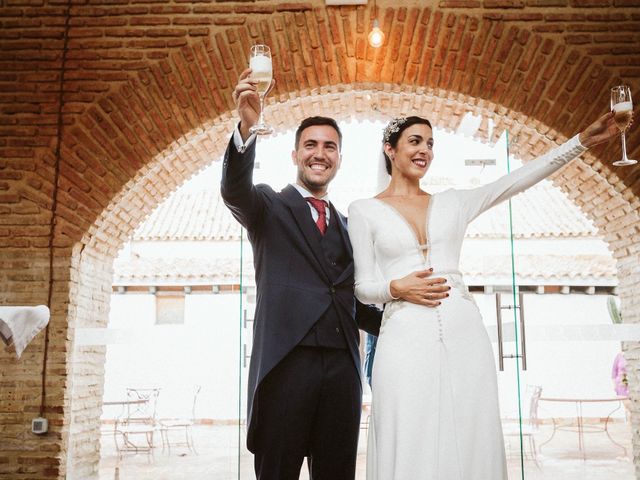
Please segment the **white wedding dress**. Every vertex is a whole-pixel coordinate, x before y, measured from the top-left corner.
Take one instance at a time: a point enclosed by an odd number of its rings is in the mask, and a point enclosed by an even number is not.
[[[363,303],[386,303],[375,358],[372,381],[372,416],[370,422],[366,480],[506,480],[507,471],[498,402],[497,379],[491,345],[478,309],[458,270],[460,252],[467,225],[482,212],[537,183],[586,150],[576,136],[561,146],[488,185],[469,190],[448,190],[431,197],[425,220],[428,245],[419,245],[414,231],[403,217],[390,205],[377,198],[354,201],[349,208],[349,232],[354,252],[355,272],[355,295]],[[452,289],[439,307],[431,308],[392,299],[389,290],[390,281],[429,267],[433,268],[433,277],[446,277]]]

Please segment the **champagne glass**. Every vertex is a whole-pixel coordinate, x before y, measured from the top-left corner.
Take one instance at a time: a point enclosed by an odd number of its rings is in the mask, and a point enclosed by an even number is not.
[[[622,159],[614,162],[613,165],[618,166],[632,165],[637,163],[637,160],[627,159],[625,136],[625,131],[630,124],[632,117],[633,106],[630,88],[625,85],[622,85],[611,88],[611,107],[614,114],[614,119],[618,127],[621,131],[622,147]]]
[[[258,44],[252,46],[249,61],[249,66],[252,70],[251,79],[256,82],[256,86],[260,101],[260,115],[257,123],[250,128],[250,133],[254,134],[264,135],[273,133],[274,129],[268,125],[264,123],[263,117],[264,105],[264,99],[272,81],[272,61],[270,48],[265,45]]]

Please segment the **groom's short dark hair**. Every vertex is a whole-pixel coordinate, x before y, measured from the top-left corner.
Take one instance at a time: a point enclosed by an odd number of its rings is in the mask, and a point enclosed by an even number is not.
[[[342,134],[340,129],[337,123],[334,119],[328,117],[318,116],[306,117],[302,122],[301,122],[296,131],[295,138],[295,148],[297,151],[299,144],[300,138],[303,130],[310,127],[315,126],[320,126],[324,125],[329,126],[335,129],[338,134],[339,139],[339,143],[338,147],[341,149],[342,138]]]

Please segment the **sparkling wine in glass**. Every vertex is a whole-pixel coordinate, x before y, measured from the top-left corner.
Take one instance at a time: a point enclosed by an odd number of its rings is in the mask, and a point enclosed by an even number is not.
[[[264,99],[272,81],[272,61],[270,48],[268,46],[259,44],[252,46],[249,61],[249,66],[252,70],[251,79],[256,82],[256,86],[260,99],[260,116],[257,123],[250,128],[250,133],[255,134],[264,135],[273,133],[273,128],[264,123],[263,117],[264,105]]]
[[[613,165],[618,166],[632,165],[637,163],[637,160],[629,159],[628,160],[626,150],[625,131],[630,124],[632,118],[633,104],[630,89],[627,85],[622,85],[611,88],[611,107],[614,114],[614,119],[616,124],[621,131],[622,147],[622,159],[614,162]]]

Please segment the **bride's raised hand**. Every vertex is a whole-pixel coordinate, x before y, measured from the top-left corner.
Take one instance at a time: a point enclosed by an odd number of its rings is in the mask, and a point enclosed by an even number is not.
[[[582,145],[588,148],[590,148],[598,144],[619,138],[620,134],[620,131],[616,125],[613,112],[608,112],[599,118],[580,133],[579,139]]]
[[[441,300],[449,296],[447,292],[452,288],[446,285],[446,279],[442,277],[428,278],[432,275],[433,269],[428,270],[416,271],[404,277],[391,281],[390,286],[390,293],[395,298],[404,300],[413,303],[431,307],[437,306],[441,304]]]

